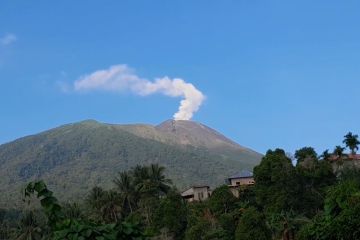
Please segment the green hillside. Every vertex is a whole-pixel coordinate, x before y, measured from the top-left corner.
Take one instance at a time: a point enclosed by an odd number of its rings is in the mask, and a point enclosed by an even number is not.
[[[223,183],[225,177],[240,169],[251,169],[260,161],[261,155],[254,152],[242,152],[234,155],[236,149],[230,154],[227,148],[222,153],[220,148],[215,150],[205,147],[178,143],[174,137],[166,133],[161,133],[155,130],[153,134],[144,135],[139,133],[134,133],[132,129],[136,126],[139,132],[151,128],[147,125],[131,125],[133,126],[104,124],[93,121],[85,121],[60,127],[35,135],[26,137],[0,146],[0,189],[1,193],[0,200],[0,206],[6,206],[16,203],[20,198],[20,190],[27,182],[38,179],[44,179],[53,190],[64,194],[59,197],[63,200],[81,197],[95,185],[101,185],[109,188],[113,186],[111,181],[119,171],[127,170],[138,164],[145,165],[152,163],[158,163],[166,167],[168,175],[180,189],[193,184],[204,184],[215,185]]]

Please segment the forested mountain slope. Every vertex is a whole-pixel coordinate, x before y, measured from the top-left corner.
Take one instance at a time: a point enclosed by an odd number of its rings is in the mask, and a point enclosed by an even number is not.
[[[22,138],[0,146],[0,192],[1,190],[0,205],[14,204],[14,200],[20,200],[20,189],[25,183],[37,179],[44,179],[53,190],[63,193],[61,199],[73,199],[83,195],[96,185],[104,186],[109,188],[113,186],[112,181],[119,171],[127,170],[139,164],[144,165],[152,163],[158,163],[166,167],[168,175],[179,188],[195,184],[206,184],[215,185],[223,183],[225,177],[241,169],[252,169],[261,160],[261,155],[255,152],[240,146],[216,132],[210,132],[211,129],[197,123],[189,122],[176,123],[168,121],[156,127],[149,125],[124,125],[104,124],[91,120],[66,125],[38,134]],[[174,124],[178,132],[174,133],[167,128],[168,124]],[[200,136],[205,133],[197,128],[206,129],[206,136]],[[190,131],[186,133],[186,129],[196,128]],[[220,140],[216,140],[216,135]]]

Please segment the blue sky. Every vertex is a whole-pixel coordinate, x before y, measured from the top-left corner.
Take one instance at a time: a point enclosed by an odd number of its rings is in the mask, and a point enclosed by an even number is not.
[[[206,95],[206,99],[193,119],[216,129],[241,144],[263,153],[270,148],[280,147],[290,152],[304,146],[313,146],[320,152],[341,143],[344,135],[349,131],[360,134],[360,115],[359,111],[360,93],[360,1],[259,1],[255,0],[193,1],[133,1],[11,1],[0,2],[0,143],[4,143],[29,134],[33,134],[66,123],[89,119],[112,123],[144,123],[157,124],[172,117],[177,110],[181,98],[174,98],[158,94],[139,96],[131,92],[97,91],[90,92],[62,91],[63,87],[71,88],[72,84],[86,75],[114,65],[125,64],[134,69],[137,75],[150,81],[158,77],[182,78]]]

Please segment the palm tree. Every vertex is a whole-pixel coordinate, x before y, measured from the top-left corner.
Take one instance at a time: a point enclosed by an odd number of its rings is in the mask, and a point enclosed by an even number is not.
[[[150,182],[152,183],[152,187],[154,187],[157,192],[161,194],[165,194],[171,189],[170,184],[173,182],[169,179],[167,179],[164,173],[165,169],[163,166],[159,166],[158,164],[151,164],[149,168],[149,174]]]
[[[101,207],[101,200],[103,199],[105,192],[101,187],[94,186],[96,187],[93,187],[85,201],[93,210],[100,211]]]
[[[359,149],[358,144],[359,146],[360,142],[358,139],[358,135],[354,134],[353,134],[350,132],[344,136],[343,144],[344,143],[345,143],[347,147],[351,150],[351,154],[354,155],[355,155],[357,150]]]
[[[328,161],[330,159],[331,155],[332,154],[330,154],[328,149],[326,149],[322,154],[320,157],[322,158],[322,160]]]
[[[143,166],[137,165],[134,169],[133,167],[132,174],[134,179],[133,180],[134,185],[138,187],[138,185],[142,185],[140,184],[145,180],[149,179],[149,173],[148,168],[147,166]]]
[[[171,180],[166,178],[164,172],[165,168],[156,164],[152,164],[149,166],[137,166],[132,170],[133,182],[135,189],[141,193],[148,193],[146,194],[152,193],[156,195],[167,193],[170,189]]]
[[[83,215],[80,206],[76,203],[65,203],[63,207],[63,211],[66,218],[71,219],[82,219],[83,217]]]
[[[120,195],[116,191],[110,190],[111,191],[106,191],[101,201],[101,211],[103,220],[108,223],[115,223],[119,221],[121,217],[121,209],[122,211],[121,205],[122,201]]]
[[[133,212],[133,208],[136,203],[137,195],[138,195],[133,182],[133,179],[130,173],[126,172],[120,172],[118,177],[114,179],[114,183],[116,184],[118,190],[119,190],[121,197],[123,201],[122,206],[123,210],[125,210],[129,208],[131,214]]]
[[[151,224],[153,214],[158,205],[159,200],[159,196],[166,193],[170,190],[170,185],[171,181],[165,177],[164,173],[165,169],[157,164],[152,164],[148,167],[144,167],[138,166],[133,169],[134,185],[140,196],[139,200],[138,205],[142,212],[144,217],[147,224]]]
[[[340,169],[340,166],[342,166],[344,162],[343,159],[344,161],[344,156],[346,156],[346,154],[344,154],[344,152],[345,148],[340,146],[336,146],[333,152],[333,154],[336,158],[336,163],[337,167],[336,171],[337,173]]]
[[[344,152],[345,148],[340,146],[336,146],[333,152],[334,156],[335,156],[339,159],[337,160],[341,160],[344,156],[345,155]]]

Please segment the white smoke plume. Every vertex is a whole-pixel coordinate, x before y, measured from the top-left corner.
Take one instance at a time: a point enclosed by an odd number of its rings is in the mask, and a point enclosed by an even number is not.
[[[111,91],[130,91],[136,94],[143,96],[159,93],[172,97],[182,97],[178,111],[173,116],[175,120],[190,120],[194,114],[200,107],[205,98],[201,91],[195,88],[195,86],[190,83],[185,82],[183,79],[177,78],[171,79],[167,77],[158,78],[153,81],[138,77],[134,70],[125,65],[113,65],[109,69],[96,71],[88,75],[83,76],[74,83],[74,89],[77,91],[102,90]]]

